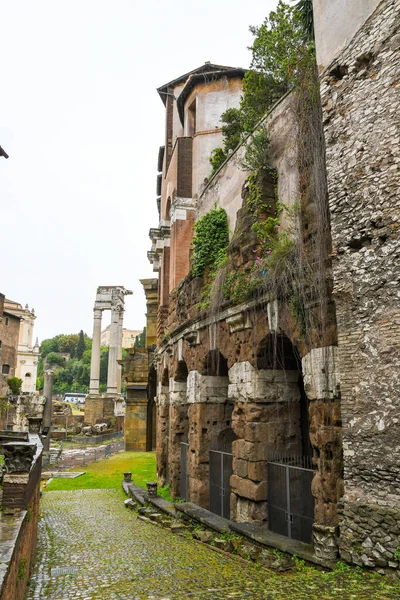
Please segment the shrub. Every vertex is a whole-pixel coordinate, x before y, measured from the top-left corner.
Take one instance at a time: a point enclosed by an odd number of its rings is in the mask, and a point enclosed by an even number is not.
[[[22,385],[22,379],[19,378],[14,376],[14,377],[9,378],[7,379],[7,383],[13,395],[18,395],[21,393]]]

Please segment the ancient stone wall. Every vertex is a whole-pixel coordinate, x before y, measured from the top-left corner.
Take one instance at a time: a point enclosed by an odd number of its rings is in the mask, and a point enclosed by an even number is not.
[[[321,83],[333,249],[334,294],[337,310],[339,361],[341,380],[345,482],[344,506],[340,531],[341,554],[346,560],[370,566],[395,567],[394,553],[400,542],[400,463],[399,380],[400,352],[399,268],[400,103],[398,66],[400,62],[400,6],[397,0],[383,0],[349,44],[322,74]]]

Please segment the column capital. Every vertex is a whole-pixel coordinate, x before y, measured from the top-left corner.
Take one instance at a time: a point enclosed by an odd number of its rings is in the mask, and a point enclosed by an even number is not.
[[[94,308],[93,310],[94,318],[97,319],[102,319],[102,309]]]

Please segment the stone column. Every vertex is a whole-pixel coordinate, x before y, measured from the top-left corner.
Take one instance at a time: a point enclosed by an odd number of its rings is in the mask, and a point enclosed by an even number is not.
[[[299,456],[302,452],[302,446],[300,420],[300,391],[298,385],[298,370],[257,370],[248,361],[235,363],[229,370],[229,380],[228,397],[234,404],[232,419],[232,429],[239,438],[232,443],[233,463],[233,474],[230,479],[231,489],[231,519],[238,522],[265,522],[268,517],[267,494],[267,460],[277,454]]]
[[[46,399],[44,407],[43,415],[42,428],[49,428],[45,439],[43,439],[43,446],[44,450],[49,450],[51,428],[52,412],[52,392],[54,380],[54,375],[53,371],[49,370],[44,372],[44,385],[43,394]]]
[[[122,351],[123,329],[123,311],[121,311],[119,315],[118,332],[118,336],[117,357],[117,361],[122,360]],[[117,362],[117,393],[121,393],[121,386],[122,366]]]
[[[94,324],[93,329],[92,352],[91,361],[90,384],[90,394],[99,395],[100,358],[101,330],[102,310],[94,308]]]
[[[188,463],[189,485],[189,500],[209,510],[210,498],[210,486],[209,482],[210,470],[210,462],[209,453],[212,440],[216,440],[221,431],[227,427],[226,423],[231,420],[232,412],[232,404],[227,405],[229,377],[219,376],[203,376],[197,371],[189,371],[187,383],[187,392],[189,431],[189,446]]]
[[[169,421],[169,386],[164,386],[160,381],[156,400],[157,413],[156,426],[156,451],[157,469],[159,485],[163,486],[167,483],[168,475],[168,465]]]
[[[168,462],[169,480],[172,497],[180,496],[181,464],[181,442],[183,438],[188,436],[188,415],[187,392],[187,382],[177,382],[171,378],[169,388],[169,433]]]
[[[118,309],[113,308],[111,311],[110,342],[109,349],[108,365],[107,384],[107,395],[117,395],[117,367],[118,345],[118,338],[120,317],[120,313]]]

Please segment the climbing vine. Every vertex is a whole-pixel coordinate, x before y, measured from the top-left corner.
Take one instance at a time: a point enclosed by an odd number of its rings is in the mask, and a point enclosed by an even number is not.
[[[192,267],[192,274],[196,277],[202,276],[207,269],[210,274],[215,274],[216,270],[227,260],[226,250],[229,242],[229,231],[226,211],[222,208],[214,208],[198,219],[194,227]]]

